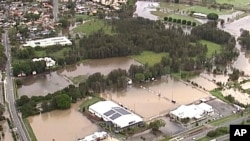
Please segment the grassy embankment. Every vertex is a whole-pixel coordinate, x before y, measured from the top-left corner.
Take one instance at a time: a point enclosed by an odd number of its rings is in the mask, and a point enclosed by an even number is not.
[[[81,111],[85,108],[89,108],[87,107],[99,101],[105,100],[104,99],[98,96],[93,96],[92,98],[84,100],[79,107]]]
[[[31,141],[37,141],[37,139],[32,129],[32,127],[31,127],[29,122],[28,119],[23,119],[23,121],[27,130],[29,135],[31,139]]]

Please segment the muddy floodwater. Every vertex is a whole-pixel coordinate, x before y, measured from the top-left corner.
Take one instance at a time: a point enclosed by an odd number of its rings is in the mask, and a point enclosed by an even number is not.
[[[168,113],[171,110],[176,108],[182,104],[188,104],[199,99],[209,97],[210,95],[202,91],[198,90],[179,81],[177,81],[169,77],[166,77],[162,79],[151,83],[151,82],[145,84],[134,86],[129,87],[126,91],[111,92],[107,92],[101,95],[106,99],[113,100],[118,103],[123,105],[141,116],[146,120],[149,120],[154,117]],[[176,102],[174,105],[171,101],[176,100]]]
[[[30,124],[35,134],[38,141],[52,141],[52,139],[55,139],[55,141],[75,141],[79,138],[82,138],[97,131],[99,131],[98,127],[84,116],[77,110],[81,102],[76,103],[78,104],[73,104],[71,108],[71,109],[59,111],[59,110],[34,116],[28,118]]]
[[[90,60],[83,63],[78,64],[73,66],[69,66],[59,71],[62,75],[64,75],[68,77],[75,77],[81,75],[90,75],[95,73],[98,72],[103,73],[101,74],[106,75],[110,72],[115,69],[121,68],[122,69],[128,70],[129,68],[132,64],[137,64],[137,65],[141,64],[135,61],[135,60],[128,57],[115,57],[117,58],[112,58],[98,59]]]
[[[49,74],[43,74],[35,76],[30,76],[26,78],[22,79],[22,86],[18,88],[18,95],[21,96],[23,95],[32,96],[46,95],[49,93],[53,93],[66,87],[70,84],[70,81],[66,80],[66,79],[56,72],[53,72]]]

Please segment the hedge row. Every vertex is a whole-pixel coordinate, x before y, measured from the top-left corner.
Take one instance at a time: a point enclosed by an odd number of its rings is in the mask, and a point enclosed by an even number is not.
[[[185,25],[189,25],[196,26],[196,22],[186,21],[188,20],[182,19],[177,19],[170,17],[164,17],[164,21],[167,21],[181,24]]]

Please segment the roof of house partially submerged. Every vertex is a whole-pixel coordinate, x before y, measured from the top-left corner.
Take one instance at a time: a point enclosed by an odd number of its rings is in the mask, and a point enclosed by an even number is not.
[[[97,117],[102,118],[103,118],[104,121],[110,121],[117,126],[121,128],[122,128],[138,123],[143,121],[143,119],[139,116],[126,109],[115,103],[111,101],[101,101],[89,106],[89,111],[97,116]]]

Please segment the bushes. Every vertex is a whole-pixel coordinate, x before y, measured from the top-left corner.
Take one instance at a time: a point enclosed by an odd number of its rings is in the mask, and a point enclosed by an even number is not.
[[[212,138],[227,134],[229,133],[229,128],[227,127],[220,127],[216,129],[208,132],[207,135],[207,136]]]
[[[213,13],[209,13],[207,16],[208,19],[211,20],[217,20],[219,16],[217,15],[219,14]]]
[[[186,25],[188,25],[191,26],[189,25],[196,26],[196,22],[188,21],[184,19],[177,19],[170,17],[164,17],[164,21],[166,21],[176,23]]]

